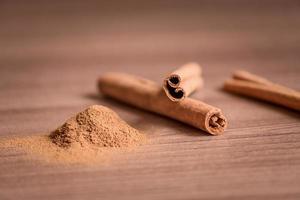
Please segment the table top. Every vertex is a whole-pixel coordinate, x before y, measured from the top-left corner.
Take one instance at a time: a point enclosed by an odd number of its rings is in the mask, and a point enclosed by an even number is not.
[[[159,199],[300,199],[300,117],[299,113],[271,104],[226,93],[221,89],[224,81],[237,69],[243,69],[263,76],[273,81],[298,90],[300,89],[300,5],[298,1],[232,1],[158,1],[141,2],[127,1],[121,4],[115,1],[104,2],[32,1],[21,2],[0,1],[0,137],[13,136],[39,135],[47,133],[59,126],[69,117],[90,105],[97,104],[108,106],[118,113],[125,121],[145,134],[151,142],[129,153],[124,153],[108,163],[91,167],[78,165],[66,166],[27,160],[25,153],[15,150],[0,150],[0,199]],[[139,75],[160,83],[165,75],[181,65],[194,60],[202,65],[205,87],[191,96],[222,109],[229,122],[229,127],[222,136],[212,136],[176,121],[107,99],[98,94],[95,81],[102,74],[109,71],[118,71]]]

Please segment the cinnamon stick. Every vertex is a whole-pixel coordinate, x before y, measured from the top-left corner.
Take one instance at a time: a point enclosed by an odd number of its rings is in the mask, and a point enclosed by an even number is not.
[[[117,73],[111,73],[101,76],[98,82],[98,87],[102,94],[116,99],[129,104],[145,110],[160,114],[185,123],[193,126],[214,135],[221,134],[225,129],[227,125],[227,121],[220,109],[197,100],[189,98],[187,98],[183,101],[178,102],[178,103],[170,101],[163,92],[160,86],[149,80],[127,74]]]
[[[188,96],[197,89],[203,85],[203,80],[201,77],[202,70],[200,66],[196,63],[189,63],[184,65],[166,77],[163,82],[163,87],[165,92],[169,99],[176,102],[182,100]]]
[[[242,80],[251,82],[265,85],[271,85],[275,84],[270,81],[264,78],[251,73],[243,70],[238,70],[234,72],[232,76],[233,76],[233,79]]]
[[[224,84],[224,89],[227,91],[247,96],[255,98],[273,103],[287,107],[295,110],[300,111],[300,92],[272,82],[264,78],[250,73],[245,71],[238,71],[233,74],[233,79],[227,80]]]

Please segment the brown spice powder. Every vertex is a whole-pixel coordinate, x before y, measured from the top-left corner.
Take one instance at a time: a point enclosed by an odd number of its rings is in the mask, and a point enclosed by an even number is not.
[[[94,105],[79,113],[75,116],[66,121],[63,125],[51,133],[50,137],[54,143],[61,147],[68,148],[75,144],[84,147],[88,147],[92,145],[99,147],[129,147],[133,146],[137,144],[143,139],[143,135],[141,134],[135,129],[131,127],[125,122],[114,112],[108,108],[103,106]]]
[[[68,120],[61,126],[54,131],[50,135],[40,136],[34,136],[19,138],[12,138],[0,141],[0,147],[16,147],[26,151],[32,158],[38,156],[40,159],[51,162],[78,163],[89,164],[107,160],[110,155],[124,149],[126,150],[139,145],[145,142],[145,136],[130,126],[124,121],[112,110],[103,106],[95,105],[89,107]]]

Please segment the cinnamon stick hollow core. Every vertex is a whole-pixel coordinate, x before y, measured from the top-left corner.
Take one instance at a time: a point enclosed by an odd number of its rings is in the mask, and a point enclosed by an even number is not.
[[[188,124],[214,135],[220,134],[227,128],[227,121],[220,109],[197,100],[189,98],[187,98],[183,101],[178,102],[178,103],[170,101],[161,89],[161,87],[155,83],[149,80],[126,74],[118,73],[109,73],[101,76],[98,82],[99,89],[102,94],[111,97],[139,108],[157,113]]]
[[[197,89],[203,85],[203,80],[201,76],[202,70],[200,66],[196,63],[188,63],[179,68],[166,77],[163,82],[163,87],[166,94],[170,100],[175,101],[180,101],[184,99],[184,98],[188,96]]]

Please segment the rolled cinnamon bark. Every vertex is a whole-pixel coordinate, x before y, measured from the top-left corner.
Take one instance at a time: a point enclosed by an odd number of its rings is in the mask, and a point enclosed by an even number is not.
[[[163,82],[163,87],[166,94],[170,100],[175,101],[180,101],[184,99],[184,98],[188,96],[197,89],[203,85],[203,80],[201,77],[202,70],[200,66],[196,63],[189,63],[184,65],[166,77]]]
[[[235,79],[240,80],[247,81],[260,84],[268,85],[272,85],[274,84],[270,81],[264,78],[251,73],[243,70],[238,70],[234,72],[232,76],[234,80]]]
[[[170,86],[168,82],[166,80],[164,87],[163,87],[168,98],[173,101],[176,102],[180,101],[184,99],[192,93],[197,89],[203,85],[203,79],[200,77],[192,77],[189,79],[187,79],[181,82],[180,85],[181,86],[174,87]]]
[[[183,101],[177,103],[169,100],[157,84],[149,80],[126,74],[118,73],[110,73],[104,75],[99,79],[98,84],[100,90],[103,95],[109,96],[121,101],[145,110],[157,113],[188,124],[214,135],[221,134],[227,126],[227,121],[220,109],[199,101],[189,98],[187,98]]]
[[[227,91],[259,99],[266,101],[284,106],[292,109],[300,111],[300,92],[297,91],[272,82],[262,77],[243,71],[238,71],[233,74],[233,79],[227,80],[224,84],[224,89]]]
[[[263,85],[266,85],[278,88],[279,90],[290,91],[291,93],[298,92],[290,88],[271,82],[273,81],[268,80],[265,78],[251,73],[243,70],[238,70],[233,73],[232,78],[235,80],[240,80],[255,83]]]

